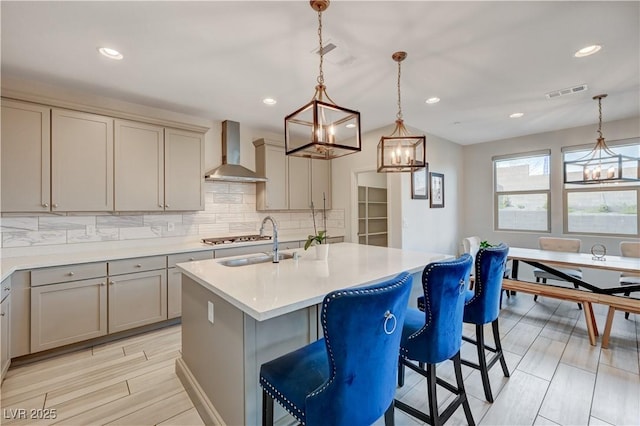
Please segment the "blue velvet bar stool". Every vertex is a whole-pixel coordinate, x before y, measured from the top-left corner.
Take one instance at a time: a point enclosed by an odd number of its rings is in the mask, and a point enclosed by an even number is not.
[[[475,339],[463,335],[462,339],[475,345],[477,349],[478,363],[462,359],[462,364],[480,370],[486,400],[490,403],[494,401],[487,372],[496,362],[500,362],[505,378],[510,376],[501,346],[498,320],[502,285],[509,247],[503,243],[498,246],[480,249],[476,256],[475,265],[475,283],[474,290],[470,292],[472,296],[466,303],[464,309],[463,322],[475,325]],[[484,324],[492,323],[495,348],[485,345],[484,330]],[[487,362],[486,351],[494,354]]]
[[[405,366],[427,378],[427,393],[429,413],[425,413],[397,399],[394,406],[408,414],[434,426],[443,424],[462,404],[468,425],[475,425],[463,383],[461,367],[460,349],[462,341],[463,312],[472,262],[472,257],[467,253],[452,261],[432,263],[426,266],[422,275],[422,281],[425,299],[425,312],[411,308],[407,310],[401,338],[398,377],[398,386],[404,386]],[[456,382],[455,386],[436,376],[436,364],[447,360],[453,360]],[[453,400],[439,415],[436,390],[438,384],[456,396]]]
[[[321,316],[324,338],[262,365],[260,371],[260,383],[263,389],[262,425],[273,425],[273,403],[274,399],[303,425],[371,425],[384,414],[386,425],[394,425],[394,409],[393,400],[396,389],[397,362],[401,334],[413,278],[406,272],[394,278],[378,284],[332,292],[323,299]]]

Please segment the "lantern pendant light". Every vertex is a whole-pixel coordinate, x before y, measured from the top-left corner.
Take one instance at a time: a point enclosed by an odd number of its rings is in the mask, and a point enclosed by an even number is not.
[[[393,132],[390,136],[382,136],[378,145],[378,151],[377,172],[411,172],[425,167],[426,161],[425,136],[412,136],[404,125],[402,114],[400,82],[401,74],[401,63],[407,56],[406,52],[399,51],[392,54],[392,59],[398,63],[398,80],[397,84],[398,102],[398,111],[395,122],[396,126]]]
[[[593,97],[594,100],[598,100],[599,118],[598,132],[599,136],[594,147],[590,153],[583,157],[576,160],[564,162],[564,184],[591,184],[625,182],[636,182],[640,181],[640,158],[617,154],[608,147],[602,134],[602,109],[601,102],[603,98],[607,97],[607,94],[602,94]]]
[[[328,160],[361,151],[360,112],[339,106],[327,95],[324,83],[323,66],[324,49],[322,43],[322,12],[329,7],[329,0],[311,0],[310,5],[318,14],[318,27],[320,64],[315,93],[311,101],[291,114],[285,117],[285,145],[286,155],[316,159],[324,159]]]

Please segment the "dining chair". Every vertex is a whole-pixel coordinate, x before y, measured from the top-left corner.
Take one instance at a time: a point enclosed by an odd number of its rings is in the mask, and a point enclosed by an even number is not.
[[[455,260],[428,264],[423,271],[422,280],[425,302],[425,312],[411,308],[407,309],[400,345],[400,352],[398,374],[398,386],[404,386],[405,366],[427,379],[427,395],[428,413],[423,412],[403,401],[396,399],[395,404],[397,408],[422,421],[435,426],[443,424],[462,404],[468,425],[475,425],[463,381],[461,367],[460,349],[462,341],[462,324],[465,299],[468,295],[467,286],[472,263],[471,254],[464,254]],[[436,364],[452,359],[456,381],[454,385],[436,376]],[[443,411],[439,412],[437,397],[437,384],[452,392],[455,396]]]
[[[640,258],[640,241],[622,241],[619,245],[621,256],[625,257]],[[621,286],[628,285],[640,284],[640,273],[626,272],[622,272],[619,279],[619,283]],[[629,312],[625,312],[625,319],[629,319]],[[630,296],[630,292],[624,292],[624,296]]]
[[[472,256],[474,266],[476,256],[480,248],[482,241],[480,237],[476,236],[470,236],[472,237],[467,237],[462,240],[463,247],[464,253],[468,253]],[[505,269],[503,274],[505,278],[509,278],[510,272],[511,274],[511,269],[505,265]],[[509,297],[513,294],[516,292],[511,292],[508,290],[504,290],[505,294]],[[471,276],[475,276],[475,269],[476,268],[472,267]],[[500,308],[502,303],[502,293],[500,293]]]
[[[392,279],[373,285],[334,291],[325,296],[322,304],[321,321],[324,337],[306,346],[263,364],[260,369],[260,384],[263,389],[262,425],[273,425],[273,401],[275,400],[303,425],[370,425],[384,414],[386,426],[394,424],[394,397],[396,389],[397,366],[400,341],[412,280],[411,275],[405,272]]]
[[[572,238],[544,237],[539,237],[539,248],[542,250],[562,252],[578,253],[580,250],[581,240]],[[548,272],[538,268],[535,268],[533,272],[536,282],[546,284],[548,279],[567,282],[566,280]],[[579,268],[557,268],[557,270],[567,275],[574,277],[578,279],[582,279],[582,270]],[[537,301],[539,295],[534,295],[534,301]],[[574,283],[574,288],[579,289],[578,285]],[[583,309],[580,303],[578,304],[579,309]]]
[[[475,284],[472,296],[464,305],[463,323],[475,324],[475,339],[463,335],[462,339],[476,346],[478,359],[477,363],[465,359],[461,360],[462,364],[480,371],[485,397],[489,403],[494,401],[489,380],[488,372],[499,360],[505,377],[509,377],[510,375],[503,352],[500,339],[498,318],[500,309],[501,289],[509,247],[503,243],[495,247],[481,248],[477,254],[475,262]],[[485,344],[484,325],[491,323],[495,348]],[[486,350],[494,354],[487,362]]]

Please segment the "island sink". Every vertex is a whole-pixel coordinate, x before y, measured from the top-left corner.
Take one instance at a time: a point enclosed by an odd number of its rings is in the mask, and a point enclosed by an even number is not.
[[[248,257],[223,260],[218,263],[224,266],[231,267],[236,267],[249,265],[263,263],[273,262],[273,255],[269,254],[264,254],[262,255],[252,256]],[[294,253],[278,253],[278,259],[281,260],[290,259],[294,257]]]

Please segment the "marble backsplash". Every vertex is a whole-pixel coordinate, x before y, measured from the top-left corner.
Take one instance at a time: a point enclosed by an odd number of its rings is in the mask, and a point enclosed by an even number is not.
[[[269,214],[275,219],[281,232],[293,232],[310,233],[313,229],[313,219],[310,211],[302,211],[260,212],[256,211],[256,183],[205,182],[205,210],[196,212],[93,214],[58,213],[38,214],[3,214],[0,220],[1,243],[3,248],[106,242],[145,239],[156,239],[194,236],[194,238],[250,234],[258,232],[262,218]],[[327,210],[327,228],[344,232],[345,222],[343,209]],[[322,227],[322,214],[316,210],[316,224]]]

